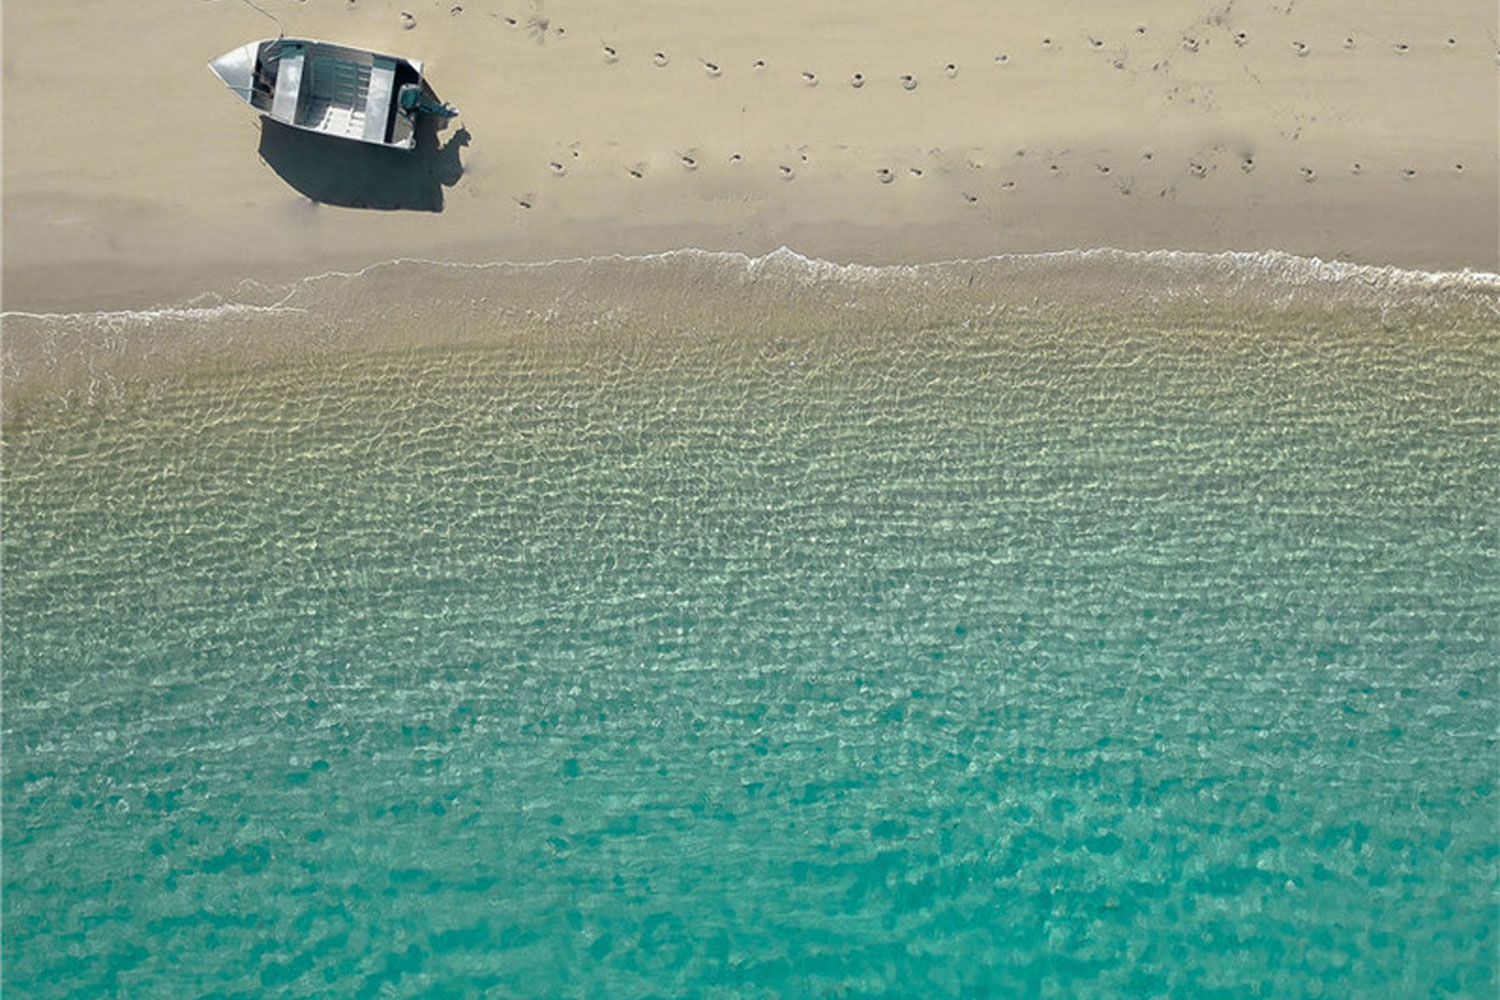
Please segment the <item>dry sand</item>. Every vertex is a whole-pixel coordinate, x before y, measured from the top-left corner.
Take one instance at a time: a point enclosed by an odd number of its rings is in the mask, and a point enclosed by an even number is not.
[[[531,260],[690,246],[762,253],[782,245],[829,260],[881,263],[1092,247],[1261,250],[1432,269],[1500,270],[1497,145],[1500,44],[1493,0],[1371,4],[1354,0],[1150,0],[1132,5],[1064,0],[951,0],[926,4],[770,0],[262,0],[287,32],[422,58],[433,87],[462,111],[421,161],[430,211],[337,207],[310,201],[267,164],[261,122],[205,69],[206,60],[278,27],[241,0],[11,2],[4,5],[4,309],[140,308],[230,286],[238,277],[276,279],[396,257]],[[336,157],[310,167],[344,171]]]

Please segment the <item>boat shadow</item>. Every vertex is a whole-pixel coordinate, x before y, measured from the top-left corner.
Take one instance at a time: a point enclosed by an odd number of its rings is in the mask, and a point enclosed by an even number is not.
[[[440,212],[444,209],[444,188],[454,186],[464,173],[459,151],[470,142],[470,133],[462,126],[443,143],[438,133],[449,123],[435,115],[420,115],[416,122],[416,146],[410,150],[393,149],[310,132],[263,117],[259,155],[289,186],[316,203],[364,209]]]

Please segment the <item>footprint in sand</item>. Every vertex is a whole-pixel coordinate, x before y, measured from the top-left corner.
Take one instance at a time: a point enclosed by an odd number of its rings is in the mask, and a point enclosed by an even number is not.
[[[684,169],[691,172],[697,170],[699,165],[697,159],[690,153],[679,154],[679,161]]]
[[[978,202],[978,197],[968,192],[960,192],[966,202],[972,205]]]
[[[1412,168],[1406,168],[1401,171],[1403,177],[1408,180],[1413,179],[1417,176],[1417,171]]]
[[[1305,182],[1311,183],[1317,180],[1317,172],[1311,167],[1304,166],[1299,168],[1299,172]]]
[[[1350,168],[1350,172],[1355,175],[1359,175],[1364,172],[1364,168],[1361,162],[1354,162]]]
[[[615,48],[607,44],[603,44],[602,47],[604,62],[612,64],[618,62],[618,53]]]
[[[666,53],[661,51],[653,52],[652,60],[653,64],[660,68],[666,67],[669,63],[669,58]]]
[[[862,88],[865,82],[865,76],[861,73],[857,72],[852,75],[850,82],[852,87],[856,89]]]
[[[756,59],[752,65],[752,69],[759,71],[764,71],[767,67],[767,62],[763,59]]]
[[[1291,44],[1296,57],[1305,57],[1310,53],[1310,48],[1307,43],[1300,41],[1296,41]]]
[[[890,169],[883,167],[877,169],[875,172],[878,181],[883,184],[891,184],[895,178],[893,173]]]
[[[1018,184],[1014,181],[1005,181],[1000,186],[1002,191],[1010,192],[1016,190]]]
[[[549,168],[554,175],[560,177],[566,175],[567,169],[565,165],[558,161],[554,160],[549,162]]]
[[[460,5],[455,5],[450,8],[450,15],[455,16],[462,14],[464,8]]]
[[[633,178],[638,180],[643,178],[644,174],[644,164],[638,164],[627,169],[628,174]]]
[[[1181,47],[1186,51],[1192,53],[1198,52],[1201,44],[1199,39],[1190,36],[1186,36],[1181,39]]]
[[[1352,36],[1347,36],[1343,41],[1342,45],[1344,49],[1351,50],[1357,47],[1357,40]]]
[[[417,22],[415,17],[410,11],[402,10],[399,15],[400,19],[401,27],[406,30],[410,30],[416,27]]]
[[[910,91],[914,90],[918,87],[918,82],[915,76],[910,74],[904,74],[899,78],[903,89]]]
[[[1411,47],[1408,43],[1402,42],[1398,42],[1393,47],[1395,52],[1399,54],[1405,54],[1410,51]]]
[[[1249,36],[1247,32],[1242,30],[1237,32],[1232,36],[1235,44],[1240,47],[1246,46],[1249,42]]]
[[[1243,172],[1248,173],[1253,172],[1255,168],[1255,161],[1252,156],[1246,155],[1241,160],[1240,166]]]
[[[955,78],[958,72],[958,66],[954,63],[948,63],[944,68],[944,72],[950,79]]]
[[[995,56],[993,61],[998,65],[1007,65],[1010,59],[1009,55],[1005,53],[1000,53]]]
[[[738,153],[733,153],[729,158],[729,162],[736,164],[741,163],[743,159],[742,154]]]
[[[1462,173],[1464,169],[1464,165],[1461,163],[1456,163],[1454,166],[1454,172]]]
[[[920,168],[916,167],[912,167],[908,170],[913,177],[923,177],[924,171]]]
[[[816,73],[804,70],[801,74],[801,78],[806,85],[810,87],[815,87],[818,83],[818,78]]]
[[[718,64],[711,61],[699,59],[706,74],[712,77],[717,77],[721,75],[722,69]]]
[[[529,210],[533,208],[535,203],[535,195],[528,192],[527,194],[515,197],[514,199],[518,206],[524,209]]]

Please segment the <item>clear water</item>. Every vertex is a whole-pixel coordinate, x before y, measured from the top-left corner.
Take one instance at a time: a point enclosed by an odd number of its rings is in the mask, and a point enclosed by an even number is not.
[[[1500,633],[1499,284],[1236,259],[1074,258],[875,271],[701,256],[495,270],[405,265],[313,281],[250,308],[7,320],[4,461],[4,996],[8,997],[1486,997],[1497,991],[1496,670]]]

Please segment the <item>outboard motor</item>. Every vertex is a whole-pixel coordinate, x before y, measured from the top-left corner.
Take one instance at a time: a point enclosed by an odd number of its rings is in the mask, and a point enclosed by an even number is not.
[[[401,86],[397,96],[399,108],[405,113],[413,117],[419,114],[428,114],[451,118],[458,114],[458,110],[445,102],[439,102],[426,96],[419,84],[409,83]]]

